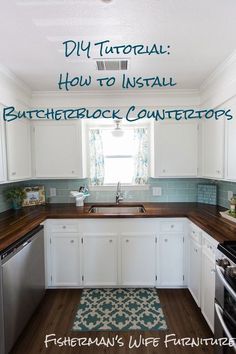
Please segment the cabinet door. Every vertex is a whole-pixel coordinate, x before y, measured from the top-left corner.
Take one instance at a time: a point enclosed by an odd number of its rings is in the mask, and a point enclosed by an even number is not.
[[[56,122],[36,122],[33,129],[34,143],[34,168],[35,176],[41,178],[63,178],[72,177],[83,178],[82,171],[82,161],[81,140],[79,137],[79,127],[78,122],[64,122],[58,121]]]
[[[122,286],[155,286],[156,278],[156,274],[155,270],[156,266],[155,262],[156,258],[156,250],[155,235],[142,235],[138,234],[134,235],[126,234],[128,235],[122,235],[121,240],[121,282]]]
[[[199,307],[200,307],[201,287],[201,246],[197,243],[190,239],[190,243],[189,264],[189,280],[188,285],[189,283],[189,289],[194,299]]]
[[[117,237],[113,234],[85,234],[83,238],[83,270],[84,286],[110,286],[117,285],[117,275],[118,271],[117,262]]]
[[[206,120],[203,121],[202,129],[203,133],[202,142],[203,140],[202,156],[203,166],[203,176],[213,178],[223,178],[224,171],[223,170],[223,165],[224,143],[224,119],[217,121],[213,119]]]
[[[176,286],[183,286],[184,278],[184,239],[182,234],[164,234],[159,236],[158,260],[157,265],[158,263],[158,286],[169,286],[167,287]]]
[[[156,139],[155,148],[155,171],[156,177],[190,177],[197,176],[198,158],[198,126],[196,122],[171,122],[165,123],[163,122],[155,128],[156,132],[155,141]]]
[[[52,272],[51,285],[57,287],[75,287],[80,285],[80,256],[79,251],[80,239],[74,235],[61,233],[51,236],[51,264]]]
[[[12,122],[8,122],[6,125],[7,156],[8,174],[8,180],[16,180],[27,179],[31,177],[31,150],[30,127],[30,122],[25,119],[20,120],[16,120]]]
[[[208,253],[203,251],[202,256],[202,288],[201,292],[202,294],[201,299],[202,303],[201,304],[201,308],[202,312],[212,331],[214,331],[214,309],[215,287],[215,260],[212,256],[211,258]]]
[[[226,134],[225,145],[226,149],[225,154],[226,152],[225,165],[225,178],[231,180],[236,180],[236,165],[235,161],[236,141],[236,120],[234,119],[225,122],[226,126]],[[234,116],[235,118],[236,112],[236,100],[234,97],[230,102],[232,110]]]
[[[0,120],[0,183],[3,182],[5,182],[7,178],[6,177],[6,157],[5,140],[5,126],[4,122]],[[1,110],[1,105],[0,108]]]

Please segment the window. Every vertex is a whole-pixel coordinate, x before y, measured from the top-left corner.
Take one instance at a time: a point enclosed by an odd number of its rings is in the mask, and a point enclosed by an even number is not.
[[[114,136],[112,133],[114,127],[89,127],[89,160],[91,185],[111,185],[115,184],[119,181],[124,184],[144,184],[147,182],[148,174],[148,155],[149,150],[148,141],[148,131],[147,127],[122,127],[123,134],[120,136]]]

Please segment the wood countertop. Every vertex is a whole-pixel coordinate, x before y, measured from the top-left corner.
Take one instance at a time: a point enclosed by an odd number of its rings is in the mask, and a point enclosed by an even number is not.
[[[95,214],[88,212],[91,205],[96,205],[96,203],[91,204],[87,204],[83,207],[77,207],[73,204],[49,204],[42,206],[27,207],[19,210],[9,210],[0,214],[0,252],[32,230],[41,223],[47,219],[86,218],[96,219],[103,218],[145,218],[186,217],[218,241],[223,242],[227,240],[232,240],[236,241],[236,224],[222,218],[218,212],[226,209],[221,207],[195,203],[129,203],[134,204],[144,205],[147,212],[143,213],[120,215]],[[121,205],[129,205],[127,202]]]

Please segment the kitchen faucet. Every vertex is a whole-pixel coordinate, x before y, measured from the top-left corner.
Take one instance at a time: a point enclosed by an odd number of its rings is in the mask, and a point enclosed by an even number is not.
[[[119,182],[117,183],[116,198],[116,204],[118,204],[123,200],[123,196],[121,190],[121,183]]]

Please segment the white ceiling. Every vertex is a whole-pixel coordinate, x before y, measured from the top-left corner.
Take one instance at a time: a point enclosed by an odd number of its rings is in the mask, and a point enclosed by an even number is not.
[[[94,82],[96,77],[113,76],[120,77],[123,72],[97,72],[94,60],[72,56],[68,58],[64,57],[62,42],[68,39],[90,41],[94,42],[109,39],[113,45],[126,44],[169,44],[171,55],[167,56],[130,56],[130,65],[126,75],[149,77],[158,76],[173,77],[178,84],[175,88],[184,89],[198,89],[202,83],[216,68],[223,61],[235,50],[236,42],[236,0],[114,0],[108,4],[100,0],[1,0],[0,7],[0,63],[7,67],[28,85],[33,91],[58,90],[57,84],[60,73],[70,72],[71,77],[82,75],[86,76],[91,75]],[[89,90],[99,88],[96,84]],[[119,80],[117,84],[114,88],[119,89]],[[94,51],[93,56],[99,57]]]

